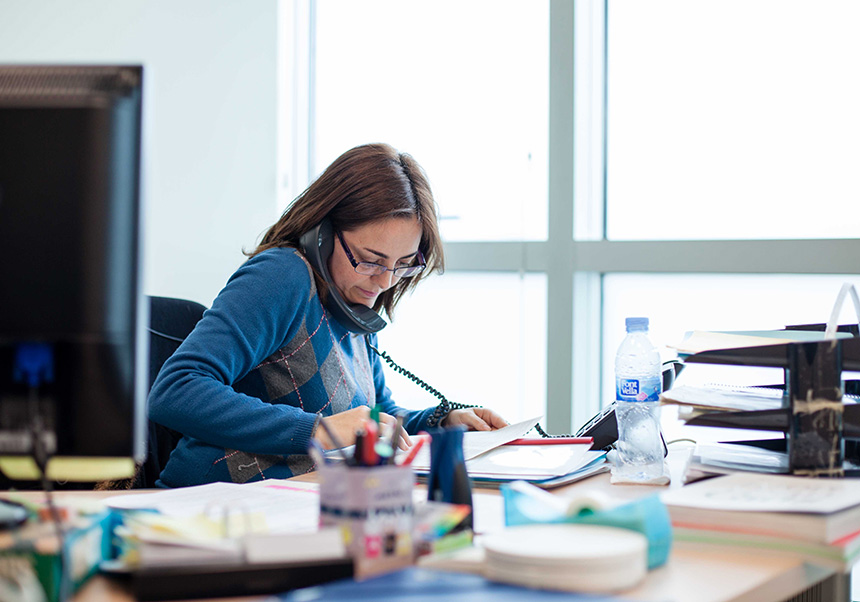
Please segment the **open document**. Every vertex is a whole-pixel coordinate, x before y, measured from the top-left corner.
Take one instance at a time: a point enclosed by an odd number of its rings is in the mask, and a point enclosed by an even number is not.
[[[491,450],[523,436],[537,424],[541,417],[539,416],[492,431],[470,431],[463,434],[463,450],[464,458],[467,462],[472,459]],[[414,459],[412,465],[416,472],[429,472],[431,458],[429,446],[425,445]]]
[[[588,476],[599,471],[605,454],[600,451],[591,451],[591,443],[539,445],[514,445],[510,444],[533,428],[541,417],[536,417],[493,431],[473,431],[464,433],[463,446],[468,474],[473,479],[483,481],[505,481],[514,480],[543,481],[582,471],[581,476]],[[415,471],[420,474],[430,472],[430,454],[426,445],[412,463]]]

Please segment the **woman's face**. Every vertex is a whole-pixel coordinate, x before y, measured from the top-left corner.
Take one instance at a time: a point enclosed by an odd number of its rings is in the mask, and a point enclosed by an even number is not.
[[[341,232],[343,240],[357,262],[377,263],[391,269],[412,264],[418,252],[422,231],[417,218],[389,218],[367,224],[350,231]],[[335,238],[333,252],[328,264],[334,286],[347,302],[372,307],[380,294],[393,286],[398,280],[390,270],[380,275],[371,276],[358,274],[355,270],[340,242]]]

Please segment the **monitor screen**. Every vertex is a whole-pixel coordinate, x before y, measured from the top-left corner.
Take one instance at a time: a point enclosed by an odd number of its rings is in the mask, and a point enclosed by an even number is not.
[[[147,372],[146,304],[142,299],[140,281],[140,187],[142,68],[131,66],[0,66],[0,469],[11,478],[25,478],[13,473],[26,467],[36,451],[50,456],[49,478],[76,480],[99,480],[127,472],[145,456],[145,403]]]

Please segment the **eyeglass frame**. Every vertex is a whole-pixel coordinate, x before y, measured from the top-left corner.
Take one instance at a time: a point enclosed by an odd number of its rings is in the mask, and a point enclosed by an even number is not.
[[[357,261],[345,241],[340,230],[336,234],[347,257],[354,270],[361,275],[372,276],[376,276],[381,275],[388,271],[393,272],[394,276],[398,278],[408,278],[416,275],[425,269],[426,265],[426,261],[419,248],[416,258],[419,263],[413,265],[390,268],[378,263],[373,262]],[[365,273],[359,272],[358,268],[363,265],[366,266],[372,266],[373,273]],[[398,271],[411,271],[407,274],[398,274]]]

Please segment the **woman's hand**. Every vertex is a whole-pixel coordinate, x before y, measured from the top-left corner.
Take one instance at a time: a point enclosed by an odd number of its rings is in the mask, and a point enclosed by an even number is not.
[[[314,438],[321,444],[324,449],[334,449],[341,445],[345,447],[355,444],[356,434],[369,418],[369,406],[360,406],[355,408],[321,418],[321,423],[314,433]],[[336,442],[330,437],[329,432],[336,438]]]
[[[334,449],[340,445],[345,447],[355,444],[356,433],[365,426],[366,422],[370,420],[370,408],[366,406],[359,407],[321,418],[322,424],[317,428],[314,437],[326,450]],[[380,439],[387,439],[391,437],[396,425],[396,419],[391,415],[379,412],[380,430]],[[405,430],[401,430],[401,438],[398,445],[402,449],[406,449],[411,445],[411,441]],[[336,444],[330,437],[328,431],[332,432],[337,440]]]
[[[487,431],[499,429],[509,425],[510,424],[498,414],[492,410],[485,408],[468,408],[462,409],[452,410],[440,424],[445,427],[460,425],[465,425],[469,430],[482,431]]]

